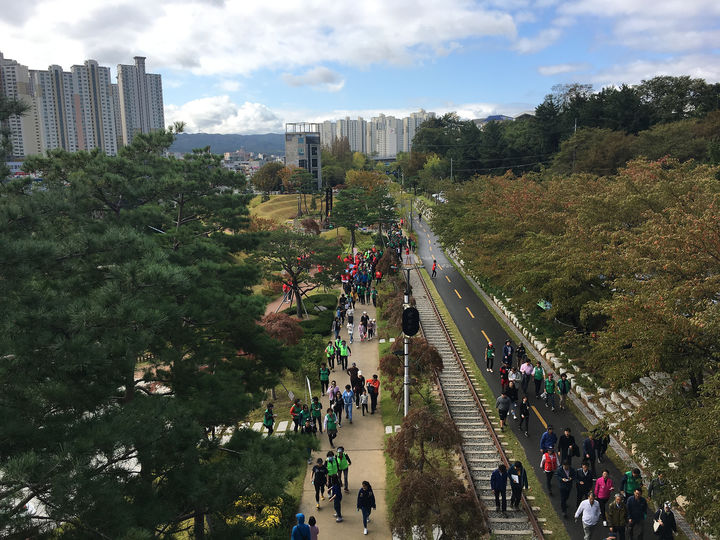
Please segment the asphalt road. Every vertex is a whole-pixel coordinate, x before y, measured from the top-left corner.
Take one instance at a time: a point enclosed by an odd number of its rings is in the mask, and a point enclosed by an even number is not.
[[[515,335],[509,336],[475,292],[445,256],[438,240],[425,221],[419,222],[415,218],[414,223],[418,239],[418,253],[430,274],[433,259],[438,260],[437,276],[433,281],[450,314],[455,322],[472,355],[496,397],[501,391],[498,369],[502,364],[502,348],[508,338],[516,348],[518,342]],[[528,397],[534,412],[529,424],[529,435],[527,439],[514,421],[509,421],[510,426],[523,446],[530,462],[530,467],[547,493],[545,475],[540,468],[541,453],[539,446],[540,438],[547,425],[552,425],[559,438],[565,427],[569,427],[578,445],[582,448],[582,443],[587,436],[585,428],[570,410],[552,412],[541,399],[535,399],[533,384],[531,380]],[[568,501],[568,519],[564,521],[571,538],[580,540],[584,537],[582,526],[573,519],[576,508],[576,492],[574,488]],[[602,463],[595,464],[598,477],[606,467],[618,491],[622,474],[608,458]],[[487,372],[484,358],[487,341],[492,341],[496,350],[494,373]],[[554,479],[553,490],[554,496],[550,497],[557,514],[562,518],[558,482]],[[593,538],[597,540],[607,537],[607,529],[600,526],[595,528]],[[654,536],[651,525],[652,517],[648,516],[645,525],[644,537],[649,538]],[[580,458],[573,458],[573,467],[580,467]],[[522,400],[523,392],[520,388],[518,397]],[[650,482],[646,478],[645,485]]]

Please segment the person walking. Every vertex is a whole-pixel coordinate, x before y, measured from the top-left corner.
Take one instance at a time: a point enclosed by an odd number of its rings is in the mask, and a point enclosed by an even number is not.
[[[602,473],[601,477],[596,480],[594,488],[594,491],[596,498],[600,505],[603,520],[607,521],[606,512],[606,507],[611,494],[614,488],[613,480],[610,477],[609,470],[605,469]]]
[[[546,430],[541,437],[540,444],[540,448],[541,452],[545,452],[552,447],[554,449],[557,442],[557,436],[554,432],[554,429],[552,425],[548,425]]]
[[[522,365],[525,362],[526,358],[526,350],[522,342],[520,342],[517,348],[516,353],[517,360],[518,364],[518,366]]]
[[[545,376],[544,369],[543,369],[540,361],[538,361],[533,371],[533,377],[535,388],[535,398],[539,400]]]
[[[336,417],[337,421],[337,425],[338,429],[342,427],[342,415],[344,408],[344,403],[341,395],[338,388],[337,397],[334,402],[332,407]]]
[[[508,472],[508,476],[510,481],[511,491],[511,496],[510,505],[518,511],[522,498],[522,489],[530,490],[526,472],[520,461],[516,461],[510,468]]]
[[[551,372],[545,382],[545,395],[546,393],[545,402],[546,407],[551,407],[551,411],[555,411],[556,380],[554,380],[554,376]]]
[[[596,474],[595,468],[597,459],[597,454],[598,446],[597,442],[594,437],[594,433],[590,432],[587,437],[583,442],[583,460],[588,462],[592,469],[593,474]]]
[[[566,373],[562,373],[560,379],[557,384],[557,387],[559,399],[559,406],[560,410],[566,410],[566,404],[571,388],[571,382],[568,378]]]
[[[356,408],[359,408],[361,400],[362,395],[366,393],[365,386],[365,379],[363,375],[362,376],[362,371],[358,370],[356,379],[354,383],[352,388],[355,395],[355,400]]]
[[[354,393],[349,384],[345,386],[345,390],[342,395],[344,406],[345,414],[350,424],[352,424],[352,418],[354,397]]]
[[[655,534],[662,540],[673,540],[673,536],[677,533],[677,525],[671,505],[670,501],[665,501],[655,514],[654,519],[656,523],[659,523],[659,527],[655,530]]]
[[[582,461],[581,468],[576,470],[576,506],[579,506],[580,502],[588,497],[588,495],[592,490],[595,479],[595,476],[589,467],[588,461]],[[602,505],[600,508],[602,517]]]
[[[336,517],[336,522],[341,522],[343,521],[341,504],[343,495],[342,494],[342,489],[339,481],[335,480],[330,487],[329,492],[330,496],[328,500],[333,502],[334,510],[335,510],[334,517]]]
[[[518,391],[516,383],[512,380],[510,380],[507,388],[506,389],[506,395],[510,400],[511,404],[510,413],[513,417],[514,420],[517,420]]]
[[[327,391],[329,384],[330,369],[327,367],[326,363],[322,363],[319,372],[319,378],[321,389],[321,395]],[[330,341],[326,350],[328,363],[334,362],[334,356],[335,354],[334,347]],[[328,348],[332,348],[330,353],[328,352]]]
[[[371,291],[371,297],[373,306],[375,307],[377,306],[377,302],[378,292],[374,286]],[[378,281],[379,283],[379,279],[378,277]]]
[[[642,495],[642,488],[637,487],[634,491],[633,495],[627,498],[626,504],[628,520],[628,536],[630,540],[643,540],[644,534],[644,522],[647,516],[647,511],[648,507],[646,499]]]
[[[571,467],[569,461],[564,461],[561,467],[558,468],[556,474],[558,480],[560,495],[560,501],[562,513],[564,518],[567,519],[567,502],[570,496],[576,477],[576,471]]]
[[[305,522],[305,515],[299,512],[296,516],[297,524],[293,528],[291,534],[291,540],[311,540],[311,535],[310,528]]]
[[[494,492],[496,507],[496,512],[502,511],[504,516],[507,509],[507,504],[506,493],[508,476],[506,467],[504,464],[500,464],[496,470],[492,473],[490,478],[491,488]]]
[[[626,496],[626,500],[633,495],[636,489],[643,487],[643,480],[639,468],[635,468],[630,471],[627,471],[623,477],[620,488],[622,489]]]
[[[300,399],[296,398],[293,403],[290,409],[290,414],[293,421],[293,430],[296,434],[301,425],[302,415],[302,407],[300,404]]]
[[[496,406],[500,420],[500,428],[503,432],[507,423],[507,416],[509,411],[512,404],[510,399],[507,395],[505,390],[503,390],[501,395],[496,399]]]
[[[495,355],[495,349],[492,342],[488,342],[485,352],[486,364],[486,370],[489,372],[493,372],[494,361]]]
[[[338,463],[337,459],[332,451],[328,451],[326,456],[326,460],[325,464],[327,472],[327,476],[328,494],[329,492],[329,488],[336,482],[340,484],[341,482],[339,471]]]
[[[541,460],[540,465],[541,469],[545,472],[546,478],[546,484],[549,494],[552,495],[552,481],[558,466],[557,457],[554,448],[549,448],[544,454]]]
[[[351,349],[348,345],[344,339],[341,343],[340,351],[341,361],[341,368],[347,372],[348,366],[348,358],[352,353]],[[349,342],[352,343],[352,336]]]
[[[325,488],[327,483],[328,473],[327,467],[321,458],[317,458],[316,463],[313,467],[311,473],[311,483],[314,487],[315,491],[316,508],[320,510],[320,499],[325,500]]]
[[[370,414],[375,414],[377,407],[377,402],[379,393],[380,383],[379,379],[377,374],[373,374],[372,379],[368,381],[366,387],[370,398],[371,404],[371,410]]]
[[[437,262],[435,259],[433,260],[432,269],[431,278],[435,278],[437,275]]]
[[[310,529],[311,535],[311,540],[318,540],[319,530],[319,529],[316,523],[316,518],[312,515],[308,520],[308,524]]]
[[[354,343],[353,342],[354,331],[354,327],[353,323],[349,323],[349,321],[347,325],[347,330],[350,344]]]
[[[348,477],[348,473],[349,467],[352,463],[349,457],[342,446],[338,446],[336,459],[338,464],[338,476],[340,477],[341,483],[344,487],[345,492],[349,493]]]
[[[668,485],[663,471],[658,471],[657,476],[652,479],[648,487],[648,496],[653,502],[657,509],[662,509],[663,503],[667,498]]]
[[[511,340],[506,340],[505,344],[503,348],[503,363],[508,367],[508,371],[512,367],[514,351],[514,347],[511,344]]]
[[[313,425],[317,427],[317,428],[322,435],[323,432],[322,427],[322,404],[319,400],[319,396],[314,396],[311,403],[310,408],[310,412]]]
[[[268,403],[264,415],[263,420],[263,424],[266,428],[269,436],[271,436],[273,432],[274,420],[276,416],[273,412],[274,407],[273,403]]]
[[[337,418],[332,409],[328,407],[325,417],[324,422],[324,426],[328,435],[330,445],[334,448],[333,440],[337,437]]]
[[[614,497],[614,501],[609,504],[606,508],[605,519],[610,532],[615,533],[617,540],[625,540],[625,534],[628,518],[626,506],[621,493],[616,493]]]
[[[584,533],[584,540],[591,540],[592,533],[594,528],[598,523],[600,519],[600,512],[599,503],[595,500],[594,495],[591,491],[587,499],[583,500],[576,510],[575,517],[576,521],[581,517]]]
[[[529,429],[530,407],[529,401],[527,395],[523,396],[522,400],[519,406],[519,424],[521,431],[524,424],[524,433],[527,439],[529,436]]]
[[[525,395],[527,395],[530,381],[533,377],[534,373],[534,368],[531,361],[527,358],[525,358],[520,368],[521,377],[521,387]]]
[[[558,443],[558,448],[560,455],[561,462],[568,461],[572,467],[572,459],[576,452],[579,456],[579,448],[578,448],[574,437],[571,433],[571,427],[566,427],[563,435],[560,436]]]
[[[376,508],[374,493],[370,484],[368,481],[363,481],[362,486],[358,493],[357,504],[357,509],[362,513],[364,533],[367,536],[368,532],[367,524],[369,520],[372,509]]]

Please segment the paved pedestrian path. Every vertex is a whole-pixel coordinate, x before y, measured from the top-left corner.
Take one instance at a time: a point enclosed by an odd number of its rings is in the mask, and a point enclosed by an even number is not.
[[[343,522],[336,523],[332,502],[320,501],[320,511],[316,508],[314,489],[310,481],[310,464],[307,472],[299,511],[306,515],[306,521],[311,516],[315,516],[322,538],[341,538],[345,539],[364,538],[361,513],[356,510],[357,495],[363,481],[367,480],[373,488],[377,509],[372,511],[368,537],[387,539],[392,538],[387,517],[385,497],[386,493],[384,445],[385,429],[379,409],[375,415],[362,416],[360,409],[353,409],[353,425],[343,417],[342,425],[334,442],[335,446],[343,446],[352,463],[349,469],[349,481],[350,493],[343,493],[342,506]],[[358,338],[351,346],[352,353],[348,360],[348,366],[355,362],[367,380],[376,372],[379,376],[378,365],[379,358],[377,336],[373,341],[360,342]],[[355,336],[359,336],[357,326],[364,310],[370,318],[377,318],[374,306],[355,303]],[[324,459],[331,448],[326,435],[317,433],[321,443],[320,450],[313,453],[313,461],[319,457]],[[343,388],[349,382],[349,376],[336,367],[330,378]],[[328,396],[322,396],[323,409],[328,407]],[[313,380],[313,392],[319,392],[319,383]],[[347,330],[343,328],[341,337],[347,340]]]

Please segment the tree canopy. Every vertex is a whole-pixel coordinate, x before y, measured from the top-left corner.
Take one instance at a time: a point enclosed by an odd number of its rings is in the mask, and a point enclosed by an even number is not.
[[[238,429],[227,448],[233,451],[220,451],[220,433],[236,427],[259,403],[282,369],[296,364],[257,322],[264,313],[264,301],[250,292],[261,274],[250,260],[237,261],[235,252],[254,250],[255,238],[244,231],[248,221],[243,177],[220,167],[219,158],[202,149],[180,160],[162,156],[175,137],[170,130],[139,136],[115,158],[96,151],[71,154],[60,150],[26,161],[25,168],[42,173],[42,186],[25,179],[4,182],[0,189],[0,243],[4,251],[0,264],[0,350],[4,356],[0,369],[0,469],[0,525],[4,533],[31,536],[44,527],[53,527],[56,536],[117,538],[174,535],[190,525],[201,538],[209,520],[219,529],[231,528],[238,498],[254,492],[274,497],[282,492],[295,454],[290,444]],[[23,511],[27,501],[34,501],[35,516]],[[269,472],[260,479],[255,473],[260,467]]]

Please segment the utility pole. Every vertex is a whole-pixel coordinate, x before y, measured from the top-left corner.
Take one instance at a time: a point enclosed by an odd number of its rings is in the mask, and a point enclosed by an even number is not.
[[[417,334],[420,324],[418,310],[414,307],[409,305],[411,292],[410,281],[410,273],[411,269],[408,265],[406,269],[407,274],[406,279],[406,287],[404,295],[404,301],[405,307],[402,318],[402,327],[404,335],[404,386],[404,416],[408,415],[410,403],[410,379],[409,356],[409,338]]]

